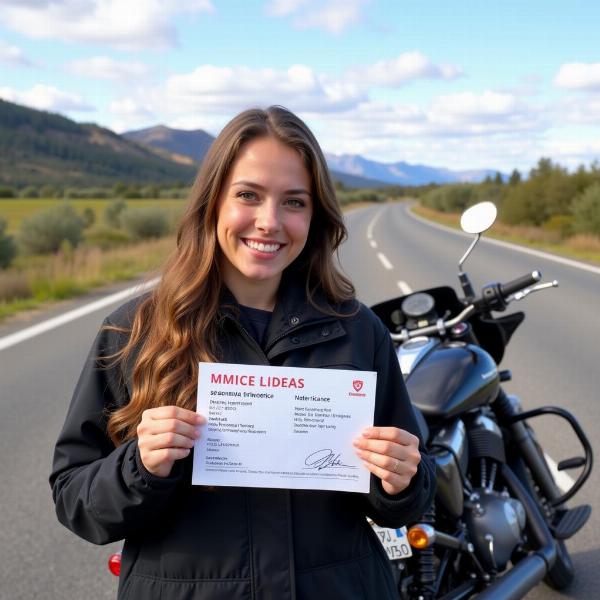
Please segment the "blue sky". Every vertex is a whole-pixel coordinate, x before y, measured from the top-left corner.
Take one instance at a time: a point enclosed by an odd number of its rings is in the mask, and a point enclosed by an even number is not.
[[[527,171],[544,155],[570,168],[600,159],[600,4],[596,1],[333,0],[1,0],[0,9],[0,98],[64,114],[80,122],[96,122],[120,132],[161,123],[184,129],[202,128],[214,134],[235,114],[246,107],[281,104],[299,113],[311,125],[326,152],[357,154],[383,162],[405,161],[455,169],[493,168],[507,172],[515,168]]]

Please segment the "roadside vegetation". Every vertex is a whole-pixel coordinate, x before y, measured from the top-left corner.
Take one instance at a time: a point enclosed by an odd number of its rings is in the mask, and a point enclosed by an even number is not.
[[[145,275],[161,265],[174,244],[173,234],[185,203],[180,189],[164,189],[162,198],[141,198],[141,187],[121,186],[110,190],[94,189],[102,197],[73,199],[62,196],[55,198],[14,198],[15,194],[0,196],[0,321],[13,314],[48,302],[80,295],[91,289]],[[384,193],[370,190],[349,190],[338,184],[339,199],[345,208],[376,202],[384,202],[388,199]],[[167,193],[174,197],[166,198]]]
[[[542,158],[524,181],[519,171],[514,171],[506,182],[498,175],[479,184],[457,184],[435,187],[418,194],[421,206],[413,208],[415,212],[427,218],[458,228],[460,215],[465,208],[485,200],[491,200],[498,208],[498,220],[490,231],[489,236],[518,243],[583,260],[600,263],[600,165],[594,163],[588,168],[582,166],[573,173],[547,159]]]
[[[27,187],[17,190],[0,186],[0,321],[8,316],[44,303],[80,295],[93,288],[145,275],[160,266],[173,246],[173,235],[189,189],[182,186],[138,186],[119,182],[110,188],[62,188],[55,186]],[[421,203],[412,210],[426,218],[455,227],[459,227],[459,215],[465,208],[483,200],[492,200],[500,211],[490,236],[600,264],[600,165],[582,166],[574,174],[547,159],[541,159],[525,180],[517,170],[505,182],[500,174],[479,184],[434,185],[415,187],[389,186],[380,190],[349,189],[337,181],[336,190],[344,210],[369,204],[417,197]]]

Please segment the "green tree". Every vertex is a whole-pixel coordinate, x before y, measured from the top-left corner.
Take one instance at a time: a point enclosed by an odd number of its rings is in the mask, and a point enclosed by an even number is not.
[[[494,184],[499,185],[503,185],[504,181],[501,173],[500,172],[496,172],[496,174],[494,178]]]
[[[520,184],[522,179],[521,174],[517,169],[514,169],[511,174],[509,180],[509,185],[514,186]]]
[[[590,233],[600,236],[600,183],[595,183],[590,186],[580,195],[573,201],[573,212],[574,220],[573,227],[576,232],[581,233]]]

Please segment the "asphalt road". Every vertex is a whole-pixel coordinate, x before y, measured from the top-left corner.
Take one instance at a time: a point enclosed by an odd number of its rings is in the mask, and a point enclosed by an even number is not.
[[[117,580],[106,570],[106,558],[117,545],[96,547],[75,537],[57,523],[47,480],[54,441],[62,424],[73,387],[100,322],[114,307],[107,307],[0,352],[0,529],[1,535],[0,592],[1,600],[115,598]],[[515,335],[502,366],[513,370],[514,379],[508,390],[521,395],[527,408],[545,404],[558,404],[571,410],[579,417],[597,449],[599,435],[593,426],[600,418],[596,397],[600,384],[599,355],[597,345],[600,329],[597,307],[600,290],[600,275],[482,243],[465,265],[476,286],[493,279],[504,281],[539,267],[547,278],[559,279],[562,287],[538,294],[520,303],[529,318]],[[414,290],[438,284],[455,284],[456,263],[468,244],[469,239],[422,224],[405,214],[403,205],[388,205],[358,210],[347,215],[351,238],[341,251],[341,262],[354,281],[360,298],[368,305],[400,294],[399,280]],[[578,572],[577,579],[566,598],[595,598],[600,580],[595,564],[600,558],[595,532],[600,531],[597,505],[590,524],[569,544]],[[571,453],[572,441],[562,429],[549,422],[535,427],[550,455],[559,460]],[[600,478],[596,471],[576,500],[594,504]],[[36,314],[30,322],[16,322],[0,327],[0,338],[23,327],[45,319],[48,315],[44,312]],[[529,595],[530,599],[563,597],[542,586]],[[86,298],[51,309],[52,315],[96,299]]]

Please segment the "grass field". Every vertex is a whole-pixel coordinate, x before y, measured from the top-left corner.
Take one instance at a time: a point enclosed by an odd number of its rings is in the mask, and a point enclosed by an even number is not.
[[[81,214],[88,206],[94,210],[97,223],[101,220],[104,209],[114,199],[75,199],[71,200],[55,199],[0,199],[0,218],[4,218],[7,222],[7,232],[12,235],[17,234],[22,220],[38,212],[66,202],[70,204]],[[182,209],[187,201],[182,199],[130,199],[125,202],[131,207],[157,206],[167,209],[177,208]]]

